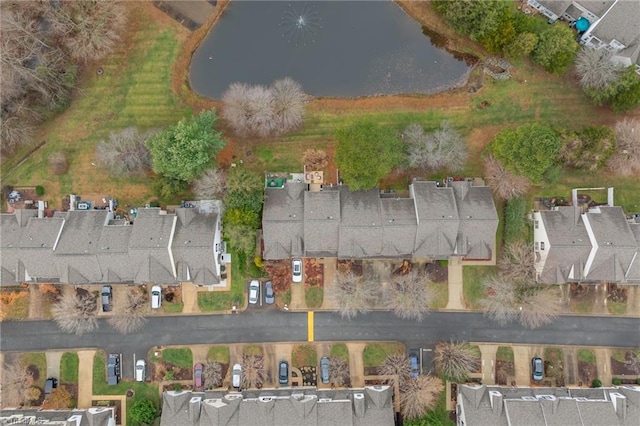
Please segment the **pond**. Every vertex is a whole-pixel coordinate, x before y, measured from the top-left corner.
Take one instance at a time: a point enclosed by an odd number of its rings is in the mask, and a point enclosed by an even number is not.
[[[276,79],[290,77],[299,82],[307,94],[325,97],[356,97],[389,94],[416,93],[425,94],[438,92],[464,83],[471,69],[463,60],[432,44],[419,23],[406,14],[398,5],[391,1],[315,1],[311,2],[247,1],[231,1],[221,17],[194,53],[190,67],[190,81],[192,89],[205,96],[218,99],[232,82],[269,85]]]

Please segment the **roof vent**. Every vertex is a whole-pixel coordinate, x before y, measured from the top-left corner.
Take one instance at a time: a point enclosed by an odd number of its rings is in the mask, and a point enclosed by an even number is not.
[[[537,401],[537,398],[533,396],[522,396],[522,399],[525,401]]]

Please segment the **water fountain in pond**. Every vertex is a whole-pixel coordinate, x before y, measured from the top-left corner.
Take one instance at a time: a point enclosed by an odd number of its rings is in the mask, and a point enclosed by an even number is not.
[[[283,14],[280,24],[284,31],[282,37],[295,46],[305,45],[314,42],[316,35],[322,28],[322,19],[313,5],[305,2],[302,6],[289,4]]]

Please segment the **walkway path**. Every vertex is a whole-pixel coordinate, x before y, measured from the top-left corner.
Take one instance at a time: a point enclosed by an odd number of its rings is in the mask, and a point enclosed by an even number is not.
[[[291,283],[291,299],[290,310],[307,310],[305,298],[305,288],[304,282],[299,283]]]
[[[596,356],[597,376],[600,380],[603,386],[611,386],[612,382],[612,377],[610,363],[611,365],[611,353],[610,349],[606,348],[597,347],[593,349]]]
[[[52,377],[56,378],[60,381],[60,364],[62,356],[64,351],[45,351],[46,363],[46,378]]]
[[[448,302],[445,309],[460,310],[465,309],[463,289],[463,267],[461,259],[458,257],[453,256],[449,258],[448,269]]]
[[[77,404],[78,408],[90,408],[92,405],[93,383],[93,362],[96,351],[94,350],[85,350],[77,352],[79,360],[78,389],[78,399]]]
[[[198,305],[198,292],[197,287],[194,283],[184,282],[181,285],[182,290],[183,310],[183,314],[201,313],[201,311]]]
[[[332,297],[327,296],[334,294],[335,282],[335,277],[337,262],[337,258],[323,258],[324,276],[324,296],[323,303],[321,307],[324,310],[336,310],[336,305]]]
[[[482,383],[489,385],[495,384],[495,367],[496,355],[499,345],[487,345],[479,344],[478,346],[481,352]]]
[[[351,381],[351,387],[363,387],[365,382],[364,377],[364,373],[363,352],[366,346],[366,343],[346,343],[349,351],[349,369]]]

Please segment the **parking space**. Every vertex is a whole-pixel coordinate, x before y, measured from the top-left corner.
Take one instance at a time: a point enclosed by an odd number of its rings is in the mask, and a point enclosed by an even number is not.
[[[261,279],[259,280],[251,280],[246,283],[247,300],[249,301],[248,305],[248,309],[262,311],[276,309],[275,300],[275,294],[272,289],[267,292],[267,287],[268,279]],[[255,282],[257,282],[257,287],[255,287]],[[255,299],[255,303],[251,303],[254,301]]]

